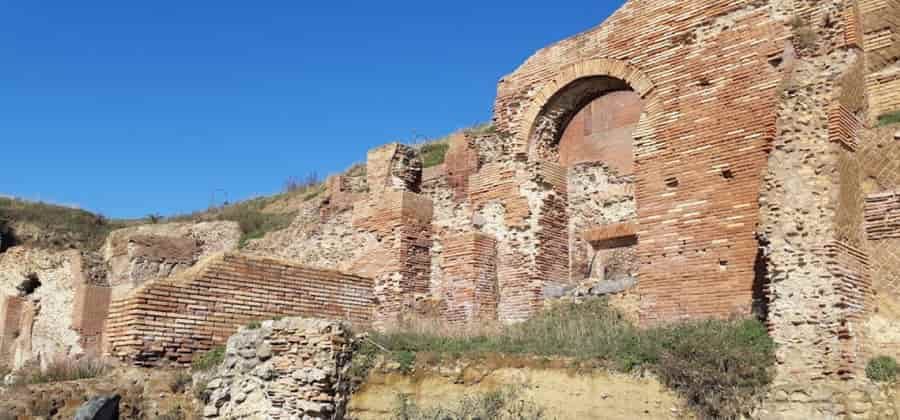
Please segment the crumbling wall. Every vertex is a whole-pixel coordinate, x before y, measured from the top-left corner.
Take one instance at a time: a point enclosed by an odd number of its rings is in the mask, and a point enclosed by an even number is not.
[[[149,280],[169,277],[189,268],[201,260],[209,256],[237,249],[241,234],[240,228],[236,222],[205,222],[201,223],[177,223],[142,225],[118,230],[110,233],[103,248],[103,253],[109,269],[108,283],[113,289],[114,299],[126,296],[131,290]]]
[[[626,277],[636,278],[639,266],[636,253],[636,238],[632,241],[600,243],[590,236],[591,231],[604,226],[634,221],[637,215],[634,194],[634,177],[620,174],[605,163],[584,163],[569,168],[569,221],[570,277],[575,282],[585,281],[596,282],[621,280]]]
[[[85,282],[81,267],[81,254],[77,251],[56,252],[26,247],[13,247],[0,255],[0,298],[3,310],[0,334],[0,363],[10,367],[19,367],[32,360],[64,357],[81,353],[83,344],[74,323],[76,289]]]
[[[289,318],[276,321],[266,321],[257,329],[242,329],[228,340],[225,359],[206,388],[212,394],[202,414],[208,419],[259,418],[288,419],[339,419],[344,417],[350,393],[350,378],[349,371],[352,353],[352,337],[348,327],[338,322],[314,319]]]
[[[225,254],[172,278],[152,281],[135,290],[129,297],[112,302],[106,333],[109,355],[147,366],[169,362],[183,364],[190,363],[194,355],[223,343],[241,326],[254,321],[286,316],[310,316],[349,320],[366,325],[373,319],[374,302],[373,281],[369,279],[332,271],[313,269],[283,261],[232,254]]]
[[[879,116],[890,113],[900,111],[900,66],[897,61],[900,57],[900,0],[859,0],[855,15],[847,17],[857,22],[855,30],[862,33],[855,36],[862,38],[866,54],[865,77],[865,84],[868,95],[869,121],[874,122]]]
[[[873,287],[870,275],[871,261],[863,233],[864,167],[859,160],[860,133],[864,109],[852,105],[858,102],[852,95],[865,95],[846,83],[864,57],[853,32],[859,27],[854,1],[817,2],[801,1],[793,4],[793,36],[784,53],[776,138],[770,158],[764,192],[762,196],[761,233],[764,239],[767,282],[768,319],[773,337],[778,344],[779,381],[858,379],[870,355],[864,324],[873,310]]]
[[[470,181],[470,200],[475,210],[474,220],[479,231],[497,239],[498,318],[505,323],[526,320],[542,307],[545,295],[555,289],[570,283],[568,272],[568,227],[566,170],[559,165],[547,162],[527,162],[520,159],[486,164]]]
[[[537,160],[558,160],[559,139],[571,118],[588,102],[611,91],[632,90],[642,97],[643,113],[633,133],[636,213],[642,322],[646,324],[692,318],[752,313],[758,242],[755,235],[761,177],[775,122],[774,106],[779,73],[768,61],[782,49],[787,16],[773,9],[767,1],[695,0],[671,2],[631,0],[600,26],[540,50],[513,73],[501,79],[495,104],[494,124],[499,132],[512,138],[512,154],[526,154]]]

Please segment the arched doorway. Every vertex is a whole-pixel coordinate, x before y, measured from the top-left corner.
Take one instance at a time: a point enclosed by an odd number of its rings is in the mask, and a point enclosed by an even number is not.
[[[575,79],[553,93],[535,117],[528,139],[528,152],[530,159],[553,162],[565,167],[568,173],[568,219],[570,281],[574,283],[593,283],[605,291],[615,291],[630,288],[636,284],[639,266],[636,234],[637,206],[635,194],[635,135],[644,113],[644,100],[624,79],[608,76],[588,76]]]

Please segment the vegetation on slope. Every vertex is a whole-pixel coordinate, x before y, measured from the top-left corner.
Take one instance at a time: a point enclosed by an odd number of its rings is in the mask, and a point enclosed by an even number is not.
[[[878,117],[878,122],[879,126],[883,126],[900,123],[900,111],[895,111],[895,112],[884,114]]]
[[[268,233],[284,229],[288,227],[296,217],[296,211],[277,212],[265,210],[274,203],[298,197],[303,201],[307,201],[316,197],[324,191],[324,184],[314,175],[310,175],[302,181],[291,179],[286,180],[284,192],[275,195],[260,197],[212,208],[205,211],[164,219],[169,222],[233,221],[239,224],[242,234],[238,247],[243,248],[249,241],[261,238]]]
[[[897,360],[892,357],[886,356],[880,356],[870,360],[867,366],[866,373],[868,378],[875,382],[891,383],[897,381],[900,370]]]
[[[0,197],[0,229],[5,236],[11,236],[12,244],[4,240],[3,247],[22,243],[45,248],[58,249],[79,248],[93,250],[100,248],[109,232],[126,226],[132,222],[121,220],[109,220],[103,216],[75,208],[11,198]],[[22,229],[27,225],[29,229]]]
[[[420,153],[424,168],[428,168],[440,165],[444,163],[446,154],[449,149],[449,144],[446,140],[438,141],[437,142],[427,143],[421,146]]]
[[[386,349],[399,364],[412,370],[417,353],[436,354],[440,357],[477,357],[489,354],[510,354],[568,358],[623,372],[648,371],[657,375],[662,382],[681,395],[702,418],[733,418],[744,414],[762,394],[772,379],[775,346],[762,323],[755,320],[715,320],[679,323],[643,330],[630,323],[602,299],[588,303],[559,305],[524,323],[465,333],[436,332],[441,328],[404,328],[388,333],[372,333],[371,338],[375,349]],[[362,370],[373,363],[369,359],[377,350],[363,348],[354,362]]]

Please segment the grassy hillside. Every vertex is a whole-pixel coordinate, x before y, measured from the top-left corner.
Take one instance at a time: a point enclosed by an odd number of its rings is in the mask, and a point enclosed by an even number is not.
[[[23,244],[54,249],[70,249],[74,248],[94,250],[99,249],[110,231],[133,224],[135,221],[117,220],[110,220],[101,215],[75,208],[11,198],[0,198],[0,228],[4,235],[3,247]]]

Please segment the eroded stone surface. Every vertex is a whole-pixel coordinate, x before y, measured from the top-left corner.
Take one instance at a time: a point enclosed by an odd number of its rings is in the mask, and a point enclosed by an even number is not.
[[[352,338],[346,326],[338,322],[297,318],[289,318],[276,321],[266,321],[257,329],[244,329],[229,339],[225,359],[206,388],[212,395],[203,412],[206,419],[324,419],[343,418],[348,400],[350,383],[347,372],[350,363]]]

